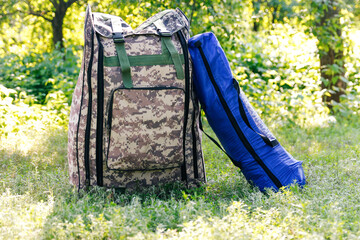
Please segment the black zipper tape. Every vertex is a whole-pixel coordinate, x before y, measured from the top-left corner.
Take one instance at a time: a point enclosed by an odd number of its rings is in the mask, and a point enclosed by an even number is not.
[[[99,35],[97,33],[98,46],[99,44],[98,51],[98,60],[97,83],[97,116],[96,139],[96,170],[97,186],[103,186],[103,119],[104,113],[103,115],[104,107],[104,84],[103,61],[103,46],[100,39]]]
[[[180,42],[183,52],[185,63],[185,102],[184,119],[183,140],[183,144],[184,164],[181,169],[182,173],[182,180],[188,182],[188,178],[186,170],[186,151],[185,153],[186,147],[186,131],[188,119],[189,106],[190,90],[190,77],[188,49],[187,43],[183,34],[180,29],[177,33],[178,38]],[[196,161],[194,158],[194,162]]]
[[[236,79],[233,79],[233,85],[236,90],[238,93],[239,110],[240,114],[244,121],[247,126],[263,139],[263,140],[268,146],[273,147],[277,146],[280,143],[275,139],[271,140],[266,136],[265,135],[254,130],[249,121],[244,108],[243,103],[240,97],[240,88],[238,83]]]
[[[77,163],[78,181],[78,190],[80,190],[80,175],[79,158],[79,143],[78,141],[79,131],[81,116],[82,112],[81,107],[83,103],[84,88],[85,82],[85,65],[84,63],[83,75],[82,86],[82,90],[80,104],[79,115],[76,132],[76,137],[75,141],[76,145],[76,159]]]
[[[207,60],[203,50],[201,46],[201,42],[197,41],[194,46],[198,48],[205,66],[212,84],[226,113],[230,121],[238,136],[243,143],[245,147],[248,151],[269,177],[273,182],[276,186],[277,188],[281,188],[282,186],[281,182],[278,179],[270,170],[264,163],[260,157],[257,154],[249,142],[246,138],[244,134],[241,130],[236,121],[236,120],[222,95],[213,75],[209,64]]]

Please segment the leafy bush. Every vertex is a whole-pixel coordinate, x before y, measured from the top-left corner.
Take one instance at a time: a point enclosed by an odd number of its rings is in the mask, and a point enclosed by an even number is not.
[[[50,93],[61,90],[64,94],[68,103],[70,103],[73,90],[79,71],[79,57],[75,53],[75,49],[71,48],[68,48],[63,52],[56,50],[50,52],[46,52],[42,54],[31,52],[22,55],[10,54],[0,59],[0,83],[6,87],[11,89],[15,89],[18,93],[25,92],[28,97],[28,103],[34,103],[45,104],[47,99],[46,96]]]
[[[329,109],[322,103],[322,98],[325,93],[321,88],[321,80],[316,38],[287,24],[277,24],[271,30],[243,35],[234,35],[231,42],[218,38],[229,60],[234,76],[239,82],[243,90],[254,106],[267,121],[276,125],[280,123],[289,122],[303,126],[308,125],[318,126],[327,124],[335,119],[330,113]],[[333,112],[346,117],[359,113],[359,91],[359,76],[360,67],[355,59],[359,56],[359,48],[354,52],[346,59],[348,86],[346,93],[340,104],[334,104]]]
[[[29,99],[24,92],[17,93],[15,90],[7,88],[0,84],[0,140],[11,135],[15,135],[30,131],[40,132],[49,129],[67,129],[69,112],[70,108],[66,101],[66,96],[60,91],[55,92],[48,95],[46,105],[34,104],[28,105]],[[25,144],[20,147],[25,147]]]
[[[302,125],[312,123],[319,125],[323,124],[329,120],[328,115],[328,110],[323,106],[321,98],[323,93],[320,88],[320,76],[319,65],[316,53],[316,40],[292,28],[291,26],[285,24],[275,26],[272,30],[240,37],[236,41],[237,49],[232,51],[227,51],[227,55],[232,67],[233,72],[235,77],[239,82],[243,90],[256,109],[270,122],[277,124],[288,121]],[[315,117],[317,120],[316,124],[314,121]]]

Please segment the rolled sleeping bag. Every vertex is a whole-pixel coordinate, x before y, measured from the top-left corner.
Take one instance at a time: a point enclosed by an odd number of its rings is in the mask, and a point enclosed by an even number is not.
[[[206,116],[209,124],[220,141],[226,153],[235,165],[240,168],[247,180],[258,187],[263,192],[267,187],[275,190],[295,183],[301,186],[305,185],[305,177],[301,162],[294,159],[279,143],[255,111],[244,94],[241,90],[238,83],[233,76],[226,56],[217,39],[213,33],[203,33],[190,38],[188,42],[189,50],[192,59],[193,65],[194,88]]]

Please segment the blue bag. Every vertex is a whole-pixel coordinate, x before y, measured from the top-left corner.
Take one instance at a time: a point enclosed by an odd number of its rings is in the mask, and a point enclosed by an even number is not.
[[[194,88],[210,125],[220,141],[226,152],[235,165],[239,167],[248,181],[256,185],[262,192],[267,188],[271,188],[277,190],[282,187],[288,186],[296,182],[301,186],[305,184],[305,178],[302,166],[302,162],[294,159],[278,142],[254,110],[244,94],[240,89],[238,82],[234,79],[227,59],[218,41],[213,33],[204,33],[193,37],[188,41],[189,51],[193,62],[194,80]]]

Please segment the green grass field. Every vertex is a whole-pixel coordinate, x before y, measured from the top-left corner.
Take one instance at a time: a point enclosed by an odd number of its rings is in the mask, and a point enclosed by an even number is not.
[[[356,116],[347,120],[341,119],[324,127],[303,128],[293,125],[278,126],[274,131],[282,145],[298,160],[302,160],[308,183],[304,190],[296,187],[276,193],[270,192],[264,194],[249,185],[236,167],[204,136],[203,144],[206,160],[207,184],[199,188],[187,189],[179,184],[174,184],[150,188],[132,194],[112,189],[94,188],[87,192],[78,192],[68,183],[67,160],[67,134],[65,129],[37,125],[38,119],[32,122],[26,121],[10,134],[2,135],[0,145],[0,239],[304,239],[360,239],[360,119]]]

